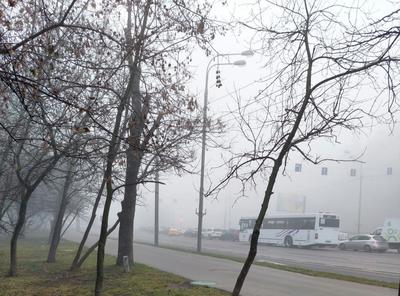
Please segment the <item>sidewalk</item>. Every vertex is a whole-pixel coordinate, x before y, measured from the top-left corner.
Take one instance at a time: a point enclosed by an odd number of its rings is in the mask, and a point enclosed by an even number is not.
[[[257,266],[252,266],[244,285],[242,292],[242,296],[348,296],[393,296],[397,295],[397,290],[342,281],[308,276],[296,273],[289,272]],[[139,244],[134,244],[134,257],[137,262],[165,271],[179,275],[192,280],[201,280],[215,282],[216,287],[231,292],[242,265],[234,261],[199,255],[160,248]],[[111,239],[107,241],[106,250],[109,255],[116,255],[117,251],[117,241]],[[67,235],[67,239],[78,240],[76,236]]]

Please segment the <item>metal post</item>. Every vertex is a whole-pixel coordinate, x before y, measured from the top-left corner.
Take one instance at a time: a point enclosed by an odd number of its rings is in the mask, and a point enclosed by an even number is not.
[[[357,233],[360,233],[361,219],[361,215],[362,197],[362,177],[363,179],[362,172],[362,163],[360,163],[360,170],[359,175],[360,173],[359,184],[359,191],[358,208]]]
[[[204,188],[204,179],[205,159],[206,137],[207,114],[208,96],[208,83],[209,71],[213,66],[230,65],[242,66],[246,64],[246,62],[242,60],[236,61],[232,63],[219,63],[211,65],[215,58],[221,56],[231,56],[236,55],[251,56],[255,53],[251,50],[247,50],[240,53],[228,54],[220,54],[211,59],[207,65],[206,76],[204,94],[203,111],[202,134],[202,142],[201,165],[200,179],[199,200],[199,210],[195,212],[198,216],[198,222],[197,245],[197,252],[199,253],[201,252],[202,234],[202,227],[203,217],[206,213],[203,210]]]
[[[130,270],[130,268],[128,256],[123,256],[123,262],[124,272],[129,272]]]
[[[155,174],[155,215],[154,234],[154,246],[158,246],[159,244],[159,174],[158,169]]]
[[[210,64],[213,58],[208,65],[206,75],[205,88],[204,93],[203,112],[202,135],[202,141],[201,162],[200,183],[199,196],[199,200],[198,221],[197,246],[197,252],[200,253],[202,244],[202,225],[204,213],[203,214],[204,182],[205,156],[206,140],[206,134],[207,116],[208,94],[208,80],[209,74]]]

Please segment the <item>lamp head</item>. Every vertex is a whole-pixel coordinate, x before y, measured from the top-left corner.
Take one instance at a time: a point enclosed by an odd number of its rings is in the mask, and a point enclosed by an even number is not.
[[[245,56],[253,56],[254,55],[254,51],[250,50],[246,50],[240,53],[242,54],[240,55]]]
[[[246,65],[246,61],[244,60],[236,60],[238,61],[234,61],[233,64],[233,65],[238,66],[242,66]]]

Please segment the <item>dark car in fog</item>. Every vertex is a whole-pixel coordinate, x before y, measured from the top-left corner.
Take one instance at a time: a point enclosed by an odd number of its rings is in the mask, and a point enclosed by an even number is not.
[[[227,230],[224,230],[220,238],[222,240],[235,241],[239,241],[239,230],[231,229]]]
[[[197,237],[197,232],[198,234],[197,230],[192,229],[188,229],[182,234],[186,237]]]

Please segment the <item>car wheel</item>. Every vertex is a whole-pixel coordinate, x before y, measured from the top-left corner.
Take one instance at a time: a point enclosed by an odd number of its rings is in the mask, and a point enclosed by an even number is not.
[[[291,236],[287,236],[286,238],[285,236],[284,242],[284,246],[287,247],[291,247],[289,248],[293,247],[293,240]]]
[[[345,250],[346,249],[345,244],[341,243],[340,245],[339,243],[339,249],[341,250]]]
[[[365,250],[363,251],[370,252],[371,252],[372,249],[371,248],[369,245],[365,245],[363,249]]]

